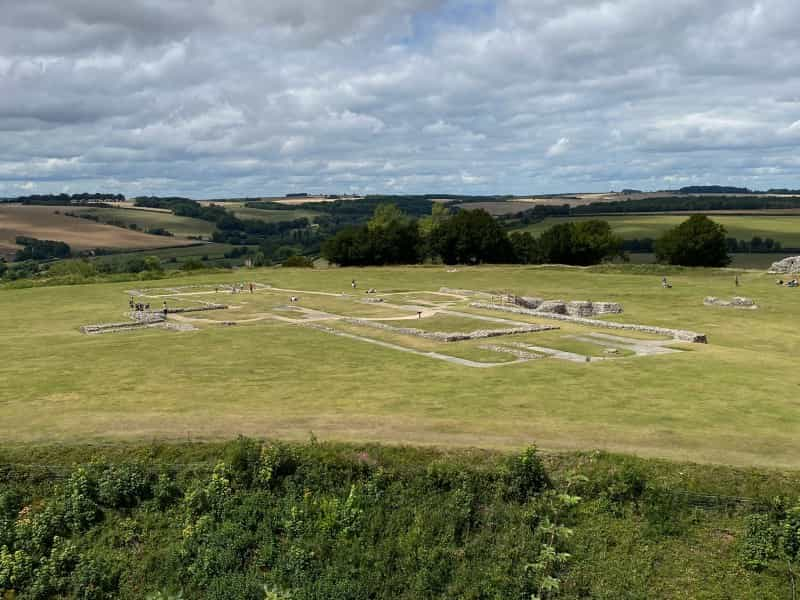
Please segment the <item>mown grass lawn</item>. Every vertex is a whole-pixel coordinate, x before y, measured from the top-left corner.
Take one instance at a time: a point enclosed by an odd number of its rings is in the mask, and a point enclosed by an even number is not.
[[[175,280],[0,290],[0,439],[9,442],[70,442],[167,439],[227,438],[238,433],[305,439],[312,430],[319,438],[400,443],[516,448],[532,442],[551,449],[597,448],[692,461],[800,467],[800,382],[797,367],[800,290],[776,287],[772,275],[743,271],[736,289],[733,270],[666,270],[674,288],[663,290],[658,268],[633,266],[590,269],[537,267],[489,267],[467,268],[420,267],[369,269],[265,269],[185,276]],[[336,336],[297,325],[267,321],[234,327],[211,326],[189,333],[149,331],[88,337],[77,331],[81,324],[123,320],[127,289],[252,280],[282,288],[336,292],[348,291],[351,279],[358,279],[359,289],[436,291],[443,286],[566,299],[616,300],[625,304],[623,320],[707,332],[711,343],[671,355],[580,364],[547,359],[486,369],[464,367]],[[729,297],[735,294],[753,297],[762,306],[756,312],[702,306],[705,295]],[[319,296],[319,309],[333,309],[338,299]]]

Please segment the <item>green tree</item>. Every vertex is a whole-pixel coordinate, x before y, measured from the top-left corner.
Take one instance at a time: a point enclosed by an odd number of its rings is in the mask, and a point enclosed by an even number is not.
[[[443,222],[433,233],[431,240],[431,248],[447,264],[506,263],[514,262],[514,254],[511,242],[503,229],[492,216],[485,211],[480,210],[462,210],[448,220]]]
[[[720,267],[728,265],[730,261],[726,239],[726,232],[725,228],[703,215],[694,215],[681,224],[668,231],[656,241],[655,248],[656,257],[659,262],[677,265],[689,266]]]
[[[542,262],[542,256],[540,244],[536,238],[528,232],[514,232],[509,236],[513,249],[514,256],[517,262],[523,264],[538,264]]]
[[[570,222],[556,225],[543,232],[539,239],[539,248],[543,262],[554,264],[585,265],[591,265],[623,255],[623,241],[620,236],[614,235],[608,222],[594,219],[584,221]]]
[[[407,216],[394,205],[382,204],[376,207],[372,219],[365,225],[346,228],[325,242],[322,247],[322,254],[329,261],[344,266],[355,266],[397,264],[413,264],[418,262],[421,255],[421,242],[417,222]]]
[[[577,222],[573,231],[573,259],[570,264],[585,265],[597,264],[601,262],[624,254],[622,250],[623,241],[621,237],[613,234],[611,227],[608,222],[595,219]]]
[[[145,271],[159,272],[163,271],[160,259],[156,256],[147,256],[144,260],[143,266]]]
[[[552,264],[568,264],[572,261],[573,251],[574,224],[570,222],[566,223],[555,225],[544,231],[538,240],[543,261]]]
[[[384,203],[378,205],[375,209],[372,217],[367,223],[367,227],[370,232],[387,229],[396,226],[404,226],[408,224],[409,219],[396,205],[388,203]]]
[[[433,203],[430,216],[424,217],[419,220],[419,227],[420,233],[424,238],[429,238],[440,225],[449,219],[451,215],[450,211],[445,204],[437,202],[438,203]]]

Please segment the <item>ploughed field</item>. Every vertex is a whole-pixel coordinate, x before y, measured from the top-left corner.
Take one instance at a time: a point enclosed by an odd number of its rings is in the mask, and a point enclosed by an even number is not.
[[[236,434],[303,439],[311,432],[323,439],[516,449],[533,441],[546,449],[605,449],[655,457],[744,465],[800,467],[800,381],[797,377],[798,320],[800,316],[800,290],[775,286],[775,277],[762,272],[740,272],[738,289],[731,270],[665,270],[673,287],[664,290],[658,268],[633,266],[585,269],[541,267],[422,267],[351,269],[260,269],[190,275],[152,281],[0,290],[0,382],[0,439],[13,443],[227,438]],[[503,307],[509,294],[568,300],[621,302],[625,313],[598,319],[695,331],[708,335],[709,344],[693,344],[638,332],[614,330],[472,305],[477,300]],[[171,329],[159,327],[89,336],[79,331],[82,325],[126,321],[130,299],[150,304],[153,311],[224,304],[227,308],[167,315]],[[706,295],[729,299],[736,294],[753,298],[760,307],[755,311],[703,305]],[[495,337],[442,341],[431,333],[511,330]],[[479,298],[457,290],[475,290],[490,293]],[[235,282],[245,287],[233,294]]]
[[[67,242],[73,250],[80,251],[98,248],[115,249],[148,249],[191,244],[191,241],[178,238],[153,235],[64,215],[63,212],[75,212],[71,207],[27,206],[8,204],[0,204],[0,256],[5,255],[12,256],[20,247],[15,244],[16,238],[20,236]],[[127,214],[135,212],[121,209],[104,209]],[[145,218],[156,219],[169,218],[159,214],[154,217],[146,214]]]

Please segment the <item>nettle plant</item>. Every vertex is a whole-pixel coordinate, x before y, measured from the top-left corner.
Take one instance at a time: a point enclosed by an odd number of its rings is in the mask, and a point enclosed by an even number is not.
[[[800,574],[800,501],[791,508],[785,508],[783,499],[776,499],[771,513],[760,513],[749,515],[746,519],[746,529],[740,552],[741,563],[747,568],[756,571],[764,571],[773,569],[783,571],[789,579],[792,600],[797,599],[797,581]]]

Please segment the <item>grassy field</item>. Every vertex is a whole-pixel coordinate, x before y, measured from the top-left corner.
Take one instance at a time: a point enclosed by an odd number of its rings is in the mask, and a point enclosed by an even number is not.
[[[800,467],[796,324],[800,315],[799,291],[775,286],[772,275],[743,271],[739,288],[734,287],[733,270],[667,270],[673,289],[661,289],[661,272],[653,267],[632,266],[589,269],[505,267],[460,268],[452,273],[441,267],[306,270],[278,268],[199,275],[155,282],[152,287],[207,285],[236,281],[253,281],[299,292],[301,308],[349,312],[356,303],[338,295],[308,295],[302,290],[350,294],[350,279],[358,279],[359,290],[431,292],[443,286],[567,299],[615,300],[625,304],[620,320],[701,331],[709,335],[710,344],[685,346],[682,353],[581,364],[548,359],[477,369],[328,333],[295,323],[271,318],[237,326],[203,325],[196,331],[180,333],[157,330],[95,336],[79,334],[79,325],[124,320],[128,289],[146,286],[146,282],[0,290],[0,329],[5,337],[0,356],[0,437],[7,442],[70,442],[230,437],[237,433],[303,438],[311,431],[323,439],[513,448],[532,442],[554,449],[599,448],[656,457],[744,465]],[[294,292],[274,290],[272,301],[257,300],[258,294],[225,295],[227,301],[244,306],[241,311],[293,316],[280,309]],[[484,355],[479,340],[436,345],[428,340],[400,341],[391,342],[427,351]],[[702,301],[707,296],[752,296],[762,308],[750,311],[705,307]],[[583,328],[563,323],[561,331],[526,334],[528,343],[544,340],[556,347]],[[372,318],[385,319],[392,311],[358,302]]]
[[[98,217],[103,224],[114,221],[126,224],[134,224],[143,230],[155,228],[162,228],[167,230],[179,237],[198,236],[208,238],[212,235],[216,228],[214,224],[200,219],[178,216],[167,212],[120,208],[77,208],[69,211],[80,214],[86,214]]]
[[[754,236],[769,237],[780,242],[785,247],[800,247],[800,215],[765,216],[761,215],[740,215],[732,216],[715,214],[711,218],[726,228],[728,237],[749,240]],[[594,218],[608,221],[616,233],[627,239],[657,238],[667,230],[688,219],[688,215],[662,214],[653,215],[600,215],[588,217],[552,217],[528,226],[523,229],[538,236],[546,229],[554,225],[570,221],[576,221]]]
[[[731,260],[730,268],[747,269],[753,269],[766,270],[775,262],[787,257],[787,252],[779,253],[736,253],[730,254]],[[650,253],[630,253],[628,256],[630,264],[652,264],[656,262],[655,254]]]
[[[237,207],[228,209],[236,216],[241,219],[250,219],[261,220],[267,222],[275,222],[288,221],[307,217],[310,221],[321,213],[313,211],[301,209],[293,210],[272,210],[242,207]]]
[[[224,258],[224,254],[237,247],[229,244],[199,242],[195,241],[194,245],[189,245],[182,247],[119,253],[111,255],[97,257],[94,261],[101,262],[123,261],[129,258],[145,256],[156,256],[164,263],[173,263],[176,267],[191,259],[199,259],[211,265],[220,265],[228,261]],[[208,258],[206,262],[203,257]]]
[[[187,240],[145,234],[141,232],[128,230],[56,213],[56,211],[63,212],[64,207],[0,205],[0,252],[13,253],[18,248],[14,243],[17,236],[24,236],[50,240],[64,241],[74,250],[84,250],[96,248],[133,249],[160,248],[188,244]]]

